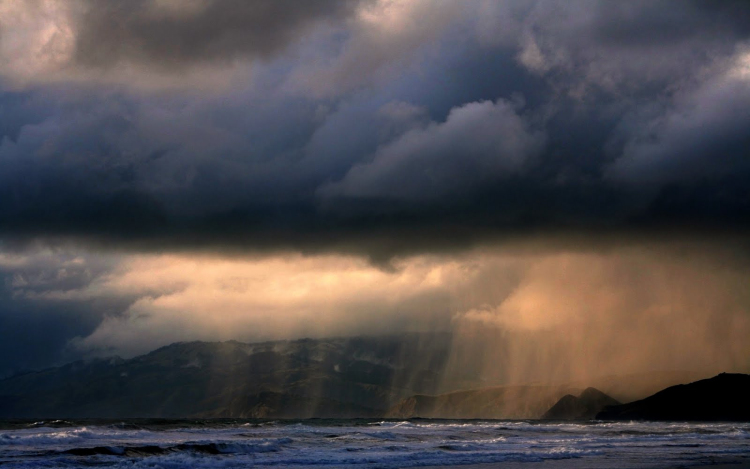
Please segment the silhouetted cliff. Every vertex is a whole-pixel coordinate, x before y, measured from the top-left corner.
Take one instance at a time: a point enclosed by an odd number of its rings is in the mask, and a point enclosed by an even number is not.
[[[750,375],[721,373],[715,377],[683,385],[673,386],[644,399],[626,404],[608,407],[598,414],[595,418],[605,420],[676,420],[699,421],[750,421]]]
[[[608,406],[619,405],[618,401],[598,390],[590,387],[585,390],[577,397],[570,394],[564,396],[541,417],[544,419],[567,420],[581,420],[592,419],[603,409]]]

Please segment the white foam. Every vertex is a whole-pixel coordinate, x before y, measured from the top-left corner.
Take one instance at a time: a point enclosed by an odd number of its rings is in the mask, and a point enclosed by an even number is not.
[[[750,424],[712,424],[623,422],[619,423],[559,423],[512,421],[431,422],[427,421],[381,421],[366,425],[326,425],[319,422],[291,424],[275,422],[256,425],[190,426],[160,430],[131,429],[108,426],[87,426],[68,428],[36,427],[0,432],[0,461],[3,467],[88,467],[93,463],[114,467],[185,468],[189,467],[210,468],[263,466],[336,468],[377,466],[385,468],[492,463],[507,461],[536,461],[584,458],[606,468],[614,462],[623,467],[634,467],[657,460],[667,460],[676,465],[681,461],[704,462],[720,457],[750,457]]]

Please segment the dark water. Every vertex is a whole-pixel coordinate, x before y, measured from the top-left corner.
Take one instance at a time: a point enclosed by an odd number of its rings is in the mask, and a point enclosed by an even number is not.
[[[305,467],[332,468],[346,467],[389,468],[512,462],[525,463],[556,461],[555,467],[669,467],[702,465],[720,462],[750,462],[750,423],[714,423],[606,422],[569,423],[534,421],[332,420],[276,421],[242,420],[143,420],[111,421],[97,420],[58,421],[0,421],[0,468],[60,467],[186,468]]]

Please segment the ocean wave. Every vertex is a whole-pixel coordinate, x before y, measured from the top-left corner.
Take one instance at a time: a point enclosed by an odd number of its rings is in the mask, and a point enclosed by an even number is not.
[[[378,467],[387,468],[557,460],[587,458],[591,467],[639,467],[660,458],[667,458],[671,461],[709,462],[718,458],[750,458],[750,424],[684,424],[640,422],[570,424],[518,421],[382,421],[370,426],[358,421],[347,426],[343,421],[328,423],[315,421],[252,426],[240,421],[234,424],[188,423],[181,427],[178,422],[145,425],[129,422],[124,425],[112,422],[66,428],[28,427],[0,432],[0,464],[1,468],[52,467],[80,468],[93,466],[179,469],[183,468],[302,467],[340,468],[349,467]]]
[[[50,431],[53,429],[46,427],[42,427],[43,430],[51,430],[46,432],[25,434],[23,433],[6,433],[0,434],[0,445],[4,444],[13,445],[41,445],[79,442],[98,437],[95,433],[89,430],[85,427],[77,429],[61,431]]]
[[[281,438],[275,440],[255,442],[228,441],[213,442],[209,441],[197,442],[189,442],[172,445],[114,446],[79,447],[60,451],[61,454],[68,454],[76,456],[91,456],[98,455],[121,456],[145,456],[184,452],[213,455],[230,454],[251,454],[277,452],[281,450],[283,446],[294,442],[289,438]]]

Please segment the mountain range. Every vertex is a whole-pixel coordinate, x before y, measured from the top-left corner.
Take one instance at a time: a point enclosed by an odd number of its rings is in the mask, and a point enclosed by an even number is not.
[[[690,381],[695,373],[680,372],[611,376],[594,379],[585,387],[580,382],[503,385],[484,382],[479,371],[464,367],[457,379],[455,373],[446,379],[446,371],[452,352],[450,334],[404,334],[392,336],[294,340],[257,343],[225,342],[187,342],[175,343],[131,359],[111,358],[74,362],[60,367],[16,375],[0,381],[0,418],[355,418],[503,418],[507,419],[558,418],[590,418],[605,406],[644,398],[670,385]]]
[[[131,359],[111,358],[75,362],[61,367],[17,375],[0,381],[0,417],[90,417],[109,418],[132,417],[230,417],[247,418],[368,417],[381,415],[396,402],[415,393],[437,393],[441,390],[442,372],[449,356],[450,336],[406,334],[392,337],[363,337],[269,342],[249,344],[234,341],[175,343]]]

